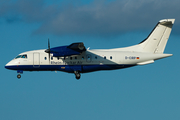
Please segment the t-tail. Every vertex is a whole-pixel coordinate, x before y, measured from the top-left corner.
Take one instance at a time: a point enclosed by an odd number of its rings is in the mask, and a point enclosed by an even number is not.
[[[172,29],[172,27],[175,21],[175,19],[163,19],[165,20],[160,20],[158,23],[147,38],[140,43],[140,44],[128,47],[123,48],[119,48],[115,50],[126,51],[141,52],[145,53],[162,54],[163,54],[168,40]]]
[[[142,52],[147,52],[160,54],[164,52],[165,48],[171,32],[173,24],[174,24],[175,20],[176,19],[165,19],[158,22],[158,23],[149,36],[143,41],[138,45],[142,48]]]

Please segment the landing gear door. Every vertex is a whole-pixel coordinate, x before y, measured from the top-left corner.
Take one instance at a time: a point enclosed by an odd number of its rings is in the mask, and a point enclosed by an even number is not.
[[[40,54],[38,53],[33,53],[33,67],[35,68],[39,68],[40,66]]]

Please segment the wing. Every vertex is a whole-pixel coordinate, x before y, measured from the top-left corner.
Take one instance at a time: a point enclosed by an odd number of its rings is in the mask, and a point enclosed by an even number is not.
[[[53,54],[53,57],[63,57],[75,55],[79,55],[83,52],[87,50],[86,49],[83,43],[81,42],[79,43],[72,43],[71,45],[67,46],[63,46],[52,48],[50,49],[50,53]]]
[[[72,43],[71,45],[67,46],[67,48],[80,52],[86,51],[86,49],[83,43],[82,42],[80,43]]]

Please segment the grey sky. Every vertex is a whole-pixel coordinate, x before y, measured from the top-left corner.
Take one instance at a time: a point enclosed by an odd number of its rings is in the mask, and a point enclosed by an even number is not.
[[[30,1],[19,0],[15,1],[2,1],[0,7],[1,8],[0,17],[5,18],[8,23],[11,23],[21,21],[28,23],[40,23],[39,28],[34,32],[40,34],[49,34],[47,33],[58,35],[74,34],[75,35],[117,35],[123,32],[127,32],[136,30],[137,31],[148,29],[152,29],[155,24],[160,20],[166,18],[176,18],[176,26],[179,26],[180,24],[179,20],[180,2],[179,0],[146,0],[148,1],[140,0],[124,0],[108,2],[104,0],[98,0],[94,1],[89,4],[76,4],[75,2],[71,3],[48,4],[43,0],[32,0]]]

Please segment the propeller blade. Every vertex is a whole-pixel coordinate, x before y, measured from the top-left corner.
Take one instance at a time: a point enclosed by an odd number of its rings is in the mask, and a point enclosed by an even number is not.
[[[50,46],[49,37],[48,40],[48,48],[50,51]]]
[[[50,51],[51,53],[50,49],[50,45],[49,38],[48,39],[48,49],[45,50],[46,53],[48,53],[49,61],[50,64]]]
[[[50,53],[50,46],[49,37],[48,40],[48,49],[45,50],[46,53]]]
[[[49,64],[50,62],[50,53],[48,53],[49,55]]]
[[[48,47],[49,59],[49,64],[50,62],[50,46],[49,37],[48,40]]]

